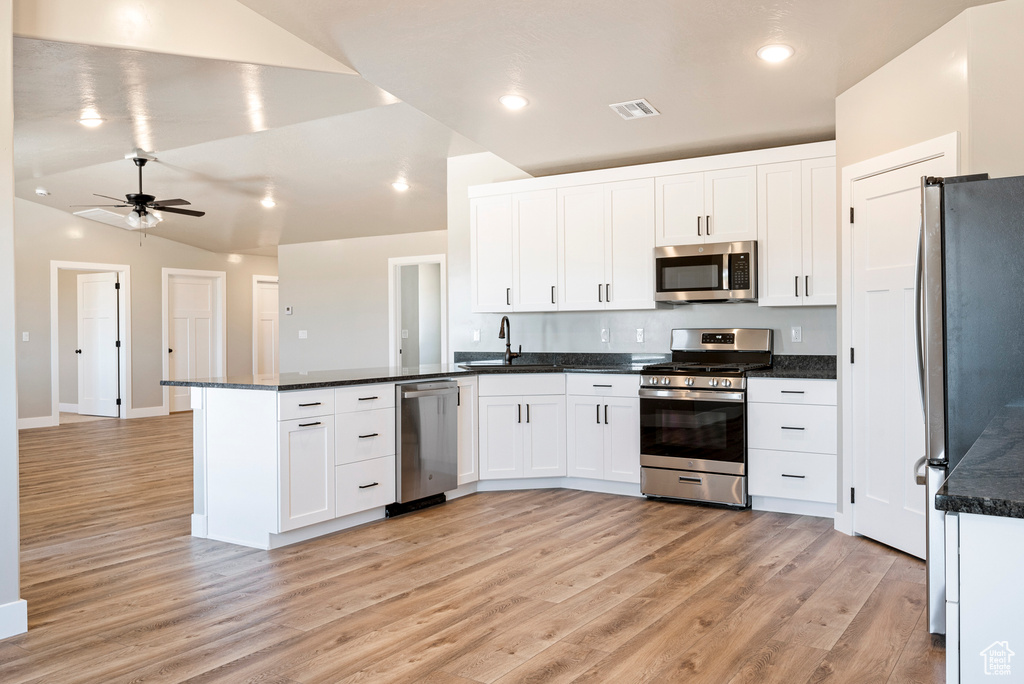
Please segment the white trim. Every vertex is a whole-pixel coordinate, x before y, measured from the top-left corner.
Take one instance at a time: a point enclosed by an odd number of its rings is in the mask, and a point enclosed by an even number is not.
[[[0,640],[28,632],[28,620],[27,601],[20,599],[6,604],[0,605]]]
[[[959,173],[959,132],[955,132],[841,168],[841,266],[842,270],[840,299],[841,309],[840,351],[839,355],[840,413],[842,431],[841,450],[842,464],[838,486],[838,500],[842,502],[835,515],[835,529],[850,535],[854,535],[854,512],[849,501],[849,493],[854,484],[853,414],[853,388],[850,380],[852,372],[848,350],[853,346],[853,307],[852,232],[849,216],[853,202],[852,191],[854,183],[863,179],[929,160],[945,157],[954,159],[954,174]]]
[[[836,513],[836,507],[835,503],[830,503],[771,497],[756,496],[751,496],[751,510],[774,512],[808,516],[812,516],[833,519]]]
[[[192,514],[191,519],[191,536],[206,538],[208,537],[208,520],[206,514]]]
[[[146,407],[129,409],[127,418],[141,418],[165,416],[169,414],[165,406],[154,406],[152,407]]]
[[[69,403],[59,402],[59,411],[63,413],[78,413],[78,403]]]
[[[401,324],[400,320],[401,312],[400,302],[401,290],[400,267],[409,265],[438,264],[440,268],[440,332],[441,336],[440,357],[442,364],[448,362],[447,288],[446,254],[393,257],[388,259],[388,276],[389,290],[388,294],[389,346],[389,365],[396,368],[401,367],[397,334]]]
[[[59,415],[57,416],[46,416],[23,418],[17,419],[17,426],[18,430],[48,427],[53,427],[59,425]]]
[[[51,409],[52,425],[59,424],[59,393],[58,276],[59,270],[117,272],[120,284],[121,300],[119,320],[119,335],[124,353],[120,355],[120,393],[122,400],[122,408],[119,412],[121,418],[126,419],[132,405],[131,396],[132,345],[131,340],[131,289],[130,266],[119,264],[107,264],[50,260],[50,331]]]
[[[161,268],[162,294],[161,309],[162,321],[161,345],[162,368],[162,379],[167,381],[169,373],[169,361],[168,354],[162,352],[169,347],[168,317],[169,313],[168,288],[169,277],[177,275],[186,276],[205,277],[214,280],[215,288],[215,296],[219,310],[215,315],[219,322],[220,370],[221,374],[227,376],[227,335],[226,292],[226,272],[205,270],[170,268]],[[165,412],[169,414],[169,389],[165,385],[162,392],[162,406]]]
[[[252,375],[258,375],[258,288],[260,282],[271,282],[279,285],[279,277],[275,276],[253,275],[252,300]],[[280,306],[279,308],[279,325],[280,323]],[[278,371],[279,369],[279,358],[278,360]]]
[[[643,496],[638,483],[630,483],[573,477],[547,477],[543,478],[524,478],[480,480],[475,483],[477,492],[496,491],[513,491],[539,489],[560,489],[575,490],[618,495],[639,497]]]

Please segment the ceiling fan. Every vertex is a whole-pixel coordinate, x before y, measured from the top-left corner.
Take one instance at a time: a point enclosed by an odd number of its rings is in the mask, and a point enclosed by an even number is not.
[[[146,155],[137,149],[134,155],[128,155],[138,168],[139,180],[139,189],[137,193],[128,193],[123,201],[115,197],[94,193],[95,196],[120,202],[119,204],[105,205],[71,205],[78,206],[126,208],[131,206],[132,210],[125,218],[126,223],[132,228],[154,228],[163,218],[150,212],[154,210],[170,213],[199,217],[204,216],[206,212],[177,208],[184,205],[190,205],[189,201],[182,199],[157,200],[155,196],[143,193],[142,184],[142,175],[144,166],[150,161],[156,161],[155,157]]]

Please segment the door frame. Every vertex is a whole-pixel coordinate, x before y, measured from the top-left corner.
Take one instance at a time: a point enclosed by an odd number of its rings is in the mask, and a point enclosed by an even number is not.
[[[853,536],[855,510],[849,502],[849,493],[854,485],[855,457],[853,442],[853,398],[852,367],[848,350],[853,347],[853,238],[849,212],[853,204],[853,183],[867,178],[896,170],[903,167],[944,157],[952,159],[956,169],[954,175],[960,173],[959,132],[953,132],[948,134],[843,167],[841,171],[840,237],[842,274],[840,280],[842,287],[839,300],[841,306],[839,363],[840,407],[840,459],[837,505],[834,526],[837,530]]]
[[[219,339],[217,345],[220,351],[224,374],[227,374],[227,345],[226,338],[227,328],[226,305],[226,272],[205,270],[170,268],[161,268],[162,293],[161,310],[162,315],[161,334],[162,379],[168,379],[169,371],[169,357],[162,350],[168,348],[169,342],[169,329],[168,325],[169,307],[169,277],[178,275],[187,276],[206,277],[214,281],[214,302],[218,310],[214,312],[214,319],[217,323]],[[162,407],[164,416],[169,414],[169,388],[164,385],[162,395]]]
[[[121,286],[120,290],[122,294],[118,327],[118,333],[124,353],[119,357],[120,377],[120,385],[119,390],[123,409],[119,413],[122,419],[138,417],[132,409],[131,392],[131,357],[132,353],[131,334],[131,282],[129,265],[50,260],[50,332],[51,416],[35,419],[19,420],[19,428],[55,426],[59,425],[59,356],[58,275],[60,270],[110,272],[116,272]],[[28,420],[32,424],[25,424]]]
[[[279,276],[259,275],[253,275],[253,282],[252,293],[253,297],[252,320],[252,371],[254,376],[258,374],[258,337],[258,289],[260,283],[274,283],[279,285]],[[278,354],[278,372],[280,372],[280,360]],[[278,313],[280,326],[280,305]]]
[[[447,288],[446,255],[440,254],[402,257],[389,257],[388,262],[388,294],[389,308],[388,313],[389,329],[388,333],[389,365],[396,368],[401,368],[398,338],[401,327],[401,266],[438,264],[440,268],[440,330],[441,334],[440,355],[442,364],[448,362]]]

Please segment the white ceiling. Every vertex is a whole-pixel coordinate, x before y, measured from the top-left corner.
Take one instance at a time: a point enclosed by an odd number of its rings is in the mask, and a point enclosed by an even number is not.
[[[72,212],[68,205],[101,202],[90,193],[118,196],[137,190],[136,169],[123,155],[136,147],[155,151],[160,161],[146,166],[144,190],[161,198],[183,197],[208,214],[204,218],[169,217],[152,233],[219,252],[274,253],[277,244],[445,228],[446,157],[487,150],[536,175],[829,139],[834,136],[834,97],[964,10],[987,0],[640,0],[561,0],[485,3],[476,0],[334,1],[239,0],[247,6],[360,73],[352,76],[19,38],[14,42],[16,196]],[[662,112],[658,117],[624,122],[606,105],[643,96]],[[753,52],[767,42],[785,42],[797,48],[795,58],[778,66],[759,62]],[[509,91],[529,97],[530,107],[515,113],[502,109],[496,98]],[[74,122],[87,106],[95,106],[107,122],[89,130]],[[409,179],[410,191],[397,194],[389,184],[400,176]],[[269,192],[279,205],[267,211],[257,201]],[[41,185],[52,194],[40,199],[34,190]]]

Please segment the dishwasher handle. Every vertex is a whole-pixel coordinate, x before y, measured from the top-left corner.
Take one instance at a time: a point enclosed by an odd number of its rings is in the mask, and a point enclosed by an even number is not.
[[[402,390],[402,399],[410,398],[429,397],[434,396],[453,395],[458,393],[457,387],[453,388],[444,388],[425,390]]]

